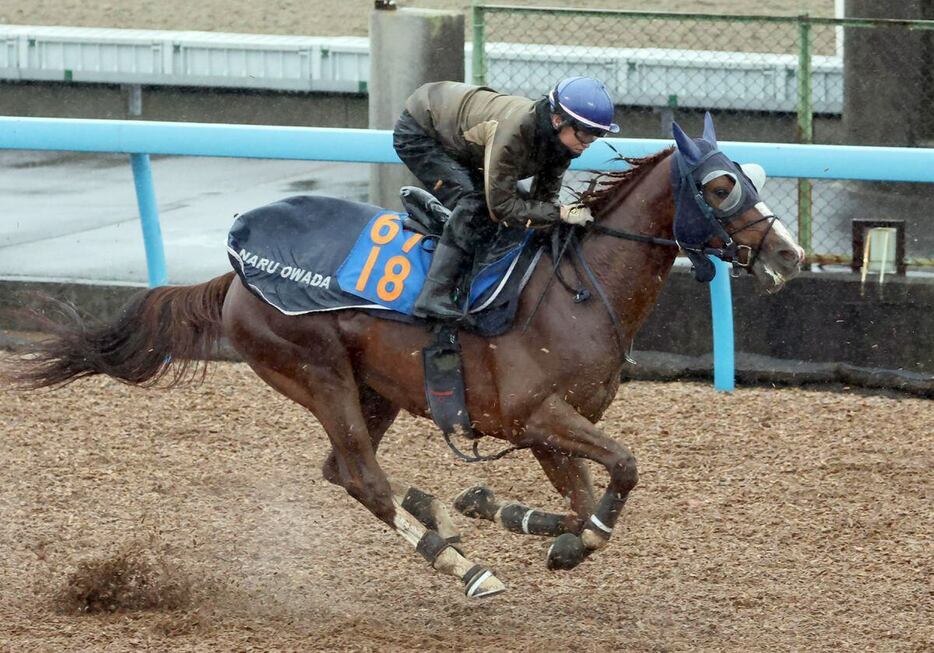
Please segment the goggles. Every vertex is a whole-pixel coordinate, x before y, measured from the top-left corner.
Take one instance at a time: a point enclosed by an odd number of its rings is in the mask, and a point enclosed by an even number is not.
[[[583,144],[588,145],[605,136],[608,133],[604,130],[588,127],[577,124],[571,124],[576,139]]]

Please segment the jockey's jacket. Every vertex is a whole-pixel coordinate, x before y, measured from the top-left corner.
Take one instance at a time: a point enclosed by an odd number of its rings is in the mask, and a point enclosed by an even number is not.
[[[483,171],[485,199],[492,219],[513,226],[542,227],[550,225],[560,219],[558,199],[562,178],[571,161],[571,153],[558,139],[550,120],[551,112],[546,99],[534,101],[527,98],[501,94],[489,88],[454,82],[436,82],[422,85],[407,100],[405,108],[426,132],[441,143],[450,156],[469,168]],[[517,195],[516,182],[533,177],[531,196],[527,199]]]

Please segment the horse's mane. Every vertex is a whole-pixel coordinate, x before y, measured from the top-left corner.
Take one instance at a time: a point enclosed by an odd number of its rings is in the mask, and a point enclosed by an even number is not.
[[[591,178],[587,189],[580,194],[579,201],[590,209],[595,216],[600,217],[623,201],[636,186],[638,182],[652,170],[658,162],[670,154],[674,148],[670,147],[651,155],[644,157],[626,157],[621,155],[616,158],[629,163],[631,167],[623,171],[604,173],[600,173]]]

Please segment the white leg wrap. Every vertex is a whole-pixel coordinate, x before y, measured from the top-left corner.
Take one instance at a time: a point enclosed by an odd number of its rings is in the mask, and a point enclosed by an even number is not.
[[[467,597],[473,598],[485,580],[486,580],[493,575],[490,571],[484,571],[475,579],[473,581],[467,589],[466,592]]]
[[[590,522],[598,529],[604,533],[608,535],[612,535],[612,529],[608,527],[595,515],[591,515]]]
[[[408,514],[401,506],[401,502],[395,497],[393,501],[396,510],[394,518],[394,525],[397,532],[414,547],[417,546],[426,530],[424,526]]]
[[[522,530],[525,534],[529,534],[528,526],[530,517],[531,517],[534,511],[530,509],[525,513],[523,517],[521,527],[522,525]]]

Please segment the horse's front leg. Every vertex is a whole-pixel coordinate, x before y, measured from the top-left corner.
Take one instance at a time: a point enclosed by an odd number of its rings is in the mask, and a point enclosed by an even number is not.
[[[454,508],[466,516],[494,521],[513,533],[546,536],[557,536],[567,533],[580,533],[586,519],[593,511],[595,504],[591,479],[585,461],[541,446],[532,446],[531,449],[549,479],[558,492],[569,501],[572,513],[558,514],[531,508],[517,502],[499,502],[492,490],[482,485],[471,487],[460,494],[454,501]]]
[[[566,533],[559,536],[549,549],[547,562],[550,569],[570,569],[575,567],[594,551],[606,545],[630,492],[637,485],[638,477],[635,458],[628,448],[605,435],[564,400],[553,395],[540,405],[531,415],[519,444],[574,458],[590,459],[607,469],[610,480],[606,491],[594,507],[579,533]],[[586,499],[579,496],[578,501],[584,505]]]

